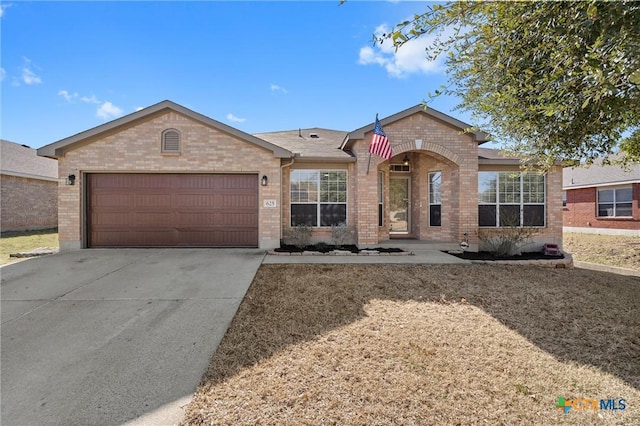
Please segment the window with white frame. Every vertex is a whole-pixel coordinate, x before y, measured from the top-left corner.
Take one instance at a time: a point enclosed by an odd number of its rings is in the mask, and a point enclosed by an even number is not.
[[[378,226],[380,227],[384,226],[384,216],[383,218],[384,212],[384,172],[378,172]]]
[[[304,225],[315,227],[327,227],[346,222],[347,198],[347,170],[292,170],[290,177],[290,188],[291,226]]]
[[[597,213],[598,217],[632,217],[632,205],[633,199],[631,186],[623,186],[625,187],[607,188],[598,189],[597,193],[598,199],[597,198],[598,208]]]
[[[442,172],[433,172],[428,174],[429,184],[429,226],[434,227],[441,227],[441,192]]]
[[[538,173],[498,172],[478,172],[478,191],[479,227],[503,227],[516,226],[539,227],[545,226],[545,176]]]

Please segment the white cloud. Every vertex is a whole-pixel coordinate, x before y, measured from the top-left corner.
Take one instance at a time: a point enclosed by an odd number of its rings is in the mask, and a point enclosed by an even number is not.
[[[27,68],[23,68],[22,71],[22,79],[25,84],[30,85],[43,83],[40,77],[34,73],[31,69]]]
[[[114,105],[110,101],[106,101],[97,109],[96,114],[99,118],[106,120],[118,117],[124,113],[122,109]]]
[[[273,84],[273,82],[270,86],[270,90],[273,92],[280,92],[284,94],[286,94],[288,93],[287,89],[276,84]]]
[[[5,79],[6,73],[5,69],[1,67],[0,68],[0,81],[3,81]]]
[[[88,96],[81,96],[76,92],[72,93],[66,90],[59,90],[58,95],[62,97],[69,102],[74,102],[79,99],[82,103],[100,105],[104,102],[100,100],[94,95]]]
[[[367,46],[360,48],[358,63],[362,65],[378,65],[386,69],[389,75],[399,78],[404,77],[409,74],[418,73],[433,73],[442,71],[443,67],[443,58],[442,56],[434,61],[427,60],[425,50],[434,40],[434,36],[430,35],[425,35],[409,41],[396,50],[390,41],[385,40],[385,43],[375,45],[374,47]],[[378,36],[389,33],[390,29],[386,24],[382,24],[375,29],[375,35]]]
[[[229,121],[236,122],[245,122],[246,120],[246,118],[241,118],[237,117],[231,113],[228,113],[226,117]]]
[[[96,95],[91,95],[90,97],[84,96],[81,97],[80,100],[85,103],[96,104],[100,104],[103,102],[101,101],[94,96]]]
[[[78,97],[78,93],[74,92],[73,94],[69,92],[66,90],[59,90],[58,93],[58,95],[62,97],[68,102],[72,102]]]
[[[4,16],[5,12],[5,10],[11,6],[11,4],[4,4],[0,5],[0,18]]]
[[[23,82],[28,85],[40,84],[42,81],[41,77],[36,74],[32,69],[32,63],[29,58],[23,57],[23,65],[21,69],[21,77]]]
[[[71,93],[67,90],[59,90],[57,94],[70,103],[74,103],[78,100],[84,104],[99,105],[96,110],[96,116],[104,120],[108,120],[116,118],[123,115],[124,113],[123,109],[115,105],[109,101],[103,101],[99,99],[94,95],[88,96],[81,96],[76,92]],[[143,108],[139,107],[135,110],[138,111]]]

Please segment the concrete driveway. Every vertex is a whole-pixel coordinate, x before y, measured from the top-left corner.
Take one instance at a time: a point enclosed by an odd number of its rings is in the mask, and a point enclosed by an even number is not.
[[[68,425],[110,424],[174,424],[180,420],[183,406],[189,402],[214,352],[227,329],[264,256],[264,251],[245,249],[117,249],[76,251],[26,261],[1,268],[1,425],[63,424]]]

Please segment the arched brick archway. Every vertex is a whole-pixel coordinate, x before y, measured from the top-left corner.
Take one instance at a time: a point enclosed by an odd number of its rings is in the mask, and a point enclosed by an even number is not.
[[[394,156],[409,152],[419,152],[425,154],[435,154],[459,166],[462,162],[461,157],[447,148],[435,143],[425,142],[420,143],[414,142],[406,142],[393,147],[393,152]]]

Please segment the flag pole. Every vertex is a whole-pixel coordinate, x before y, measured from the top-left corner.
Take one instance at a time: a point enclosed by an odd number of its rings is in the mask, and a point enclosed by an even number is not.
[[[367,169],[366,174],[367,176],[369,173],[371,158],[371,146],[370,144],[369,151],[369,156]],[[378,119],[378,114],[376,114],[376,122]],[[371,142],[370,143],[371,145]]]

